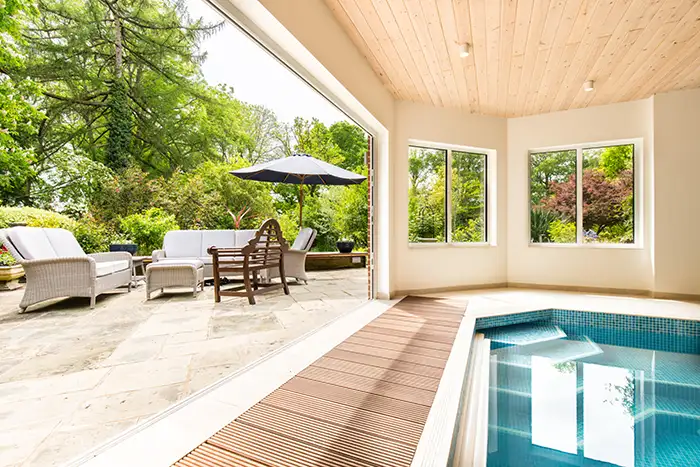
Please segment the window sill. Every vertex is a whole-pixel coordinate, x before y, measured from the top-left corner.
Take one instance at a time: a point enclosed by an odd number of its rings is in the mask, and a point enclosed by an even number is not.
[[[535,243],[529,242],[527,246],[537,248],[559,248],[582,249],[602,249],[625,250],[642,250],[644,249],[643,245],[637,244],[623,244],[601,243],[588,243],[584,244],[564,243]]]
[[[443,242],[439,242],[431,243],[427,242],[425,243],[408,243],[409,249],[438,248],[492,248],[497,246],[487,242],[455,242],[449,243]]]

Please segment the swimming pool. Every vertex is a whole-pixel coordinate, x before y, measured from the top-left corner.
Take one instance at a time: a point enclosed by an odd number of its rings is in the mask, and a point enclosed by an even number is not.
[[[544,310],[520,314],[476,319],[476,329],[491,341],[489,366],[487,467],[566,466],[700,466],[700,323],[693,321],[559,310]]]

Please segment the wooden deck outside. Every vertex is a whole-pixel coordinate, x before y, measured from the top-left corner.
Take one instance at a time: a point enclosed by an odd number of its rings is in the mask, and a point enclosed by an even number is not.
[[[175,464],[180,467],[243,466],[247,467],[306,466],[346,467],[369,466],[409,466],[413,458],[456,334],[465,312],[466,304],[440,299],[417,297],[406,297],[230,423]]]

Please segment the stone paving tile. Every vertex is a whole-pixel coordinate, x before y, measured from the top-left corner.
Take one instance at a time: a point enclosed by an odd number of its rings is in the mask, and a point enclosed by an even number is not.
[[[185,382],[191,358],[190,356],[172,358],[149,360],[141,362],[125,364],[113,367],[109,373],[95,389],[94,393],[100,395],[111,394],[140,389],[169,385]]]
[[[101,361],[112,353],[119,343],[118,341],[108,342],[79,342],[75,344],[56,348],[55,353],[42,355],[26,358],[0,376],[0,383],[40,377],[44,376],[65,374],[95,367],[97,363]]]
[[[223,336],[246,334],[283,328],[273,313],[268,312],[264,314],[246,315],[243,314],[231,316],[216,316],[211,318],[209,335],[211,339]]]
[[[138,337],[125,340],[119,344],[111,355],[100,363],[100,366],[111,366],[129,363],[133,363],[142,362],[157,357],[160,353],[162,348],[168,337],[164,335]]]
[[[189,293],[164,295],[147,302],[143,285],[130,293],[119,291],[99,297],[95,310],[89,310],[87,299],[54,300],[20,315],[18,306],[23,290],[0,293],[0,465],[44,466],[59,465],[107,440],[125,429],[149,418],[176,402],[236,371],[359,305],[366,299],[366,270],[312,272],[308,285],[292,285],[290,297],[279,291],[258,296],[256,306],[250,306],[245,298],[224,297],[221,303],[214,304],[212,287],[208,287],[195,298]]]
[[[60,423],[58,419],[48,422],[44,421],[24,426],[20,428],[0,430],[0,465],[5,466],[19,465],[32,454],[35,449],[39,446]]]
[[[56,466],[61,465],[68,459],[75,458],[90,448],[94,446],[107,441],[138,422],[142,417],[113,422],[103,423],[97,426],[92,423],[78,426],[72,425],[66,426],[60,425],[54,429],[49,437],[42,441],[29,457],[24,465],[33,465]]]
[[[77,372],[34,379],[30,379],[0,384],[0,401],[6,404],[29,399],[35,399],[53,395],[57,395],[88,390],[94,388],[108,373],[110,369],[96,369],[92,370],[86,370]]]
[[[199,330],[197,331],[189,331],[179,332],[166,336],[165,345],[173,345],[204,340],[206,340],[208,336],[208,330]]]
[[[69,423],[73,425],[95,425],[94,421],[99,420],[104,423],[120,421],[153,415],[168,407],[182,398],[184,394],[184,384],[173,384],[165,386],[141,389],[112,394],[107,394],[86,400],[80,409],[74,411]]]
[[[73,413],[92,393],[90,390],[42,397],[13,402],[8,404],[4,403],[0,405],[0,433],[40,422],[50,423],[54,420],[59,420]]]

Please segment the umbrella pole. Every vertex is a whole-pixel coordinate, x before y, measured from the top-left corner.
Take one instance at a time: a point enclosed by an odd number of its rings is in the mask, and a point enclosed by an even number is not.
[[[299,216],[299,229],[303,228],[303,222],[302,224],[303,218],[303,197],[304,199],[303,190],[303,183],[299,183],[299,205],[300,209]]]

